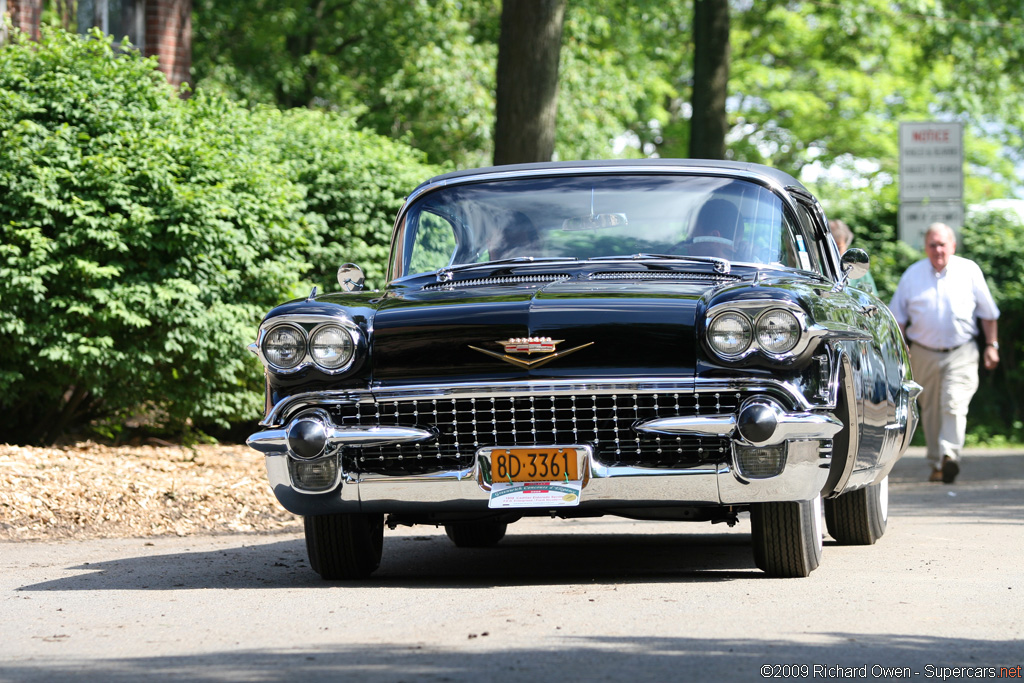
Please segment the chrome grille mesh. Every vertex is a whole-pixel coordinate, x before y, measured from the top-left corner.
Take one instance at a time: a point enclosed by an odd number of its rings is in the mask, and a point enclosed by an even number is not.
[[[432,283],[422,287],[425,291],[496,285],[531,283],[544,284],[570,278],[570,274],[560,274],[516,275],[499,276],[437,283]]]
[[[372,402],[331,407],[332,419],[339,425],[405,425],[431,429],[437,436],[436,440],[423,444],[345,449],[342,455],[344,470],[390,474],[414,474],[471,467],[477,448],[488,446],[522,446],[538,444],[590,444],[594,449],[595,458],[604,465],[661,468],[687,467],[729,458],[729,440],[715,437],[663,436],[636,432],[633,427],[638,421],[677,415],[710,414],[735,411],[741,399],[737,393],[716,393],[640,393],[447,398]]]
[[[730,274],[710,273],[702,273],[679,271],[605,271],[591,274],[588,279],[593,280],[681,280],[715,283],[734,282],[743,279],[739,276]]]

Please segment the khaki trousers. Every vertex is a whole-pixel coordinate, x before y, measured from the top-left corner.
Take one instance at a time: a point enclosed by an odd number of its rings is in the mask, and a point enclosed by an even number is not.
[[[937,352],[912,343],[910,347],[911,363],[914,381],[922,385],[923,390],[918,399],[921,421],[927,445],[927,456],[934,469],[940,469],[943,455],[958,461],[965,439],[966,423],[969,404],[978,387],[978,375],[979,353],[977,346],[971,342],[949,352]]]

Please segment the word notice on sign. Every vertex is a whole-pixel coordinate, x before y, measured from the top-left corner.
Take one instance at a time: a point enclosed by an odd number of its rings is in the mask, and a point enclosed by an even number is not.
[[[900,169],[900,203],[898,227],[899,239],[918,249],[923,248],[923,236],[930,224],[942,221],[958,232],[963,223],[963,137],[961,123],[935,122],[902,122],[899,131]]]
[[[900,161],[900,201],[940,201],[961,200],[963,195],[963,160],[962,127],[960,123],[920,122],[905,122],[900,124],[899,135]]]

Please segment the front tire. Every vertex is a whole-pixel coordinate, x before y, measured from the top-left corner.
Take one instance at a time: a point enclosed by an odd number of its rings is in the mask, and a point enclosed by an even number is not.
[[[834,499],[826,500],[824,509],[826,526],[829,533],[840,545],[872,545],[885,533],[887,525],[888,503],[888,475],[881,482],[841,495]]]
[[[806,577],[820,565],[822,550],[822,501],[819,495],[815,500],[794,502],[771,502],[752,505],[750,511],[753,548],[755,564],[770,576],[783,578]]]
[[[335,515],[315,515],[303,517],[307,553],[311,567],[325,580],[348,580],[365,578],[378,568],[382,555],[384,518],[382,514],[339,514]]]
[[[447,535],[457,547],[466,548],[488,547],[496,544],[506,535],[507,523],[486,521],[456,522],[444,525],[445,531]]]

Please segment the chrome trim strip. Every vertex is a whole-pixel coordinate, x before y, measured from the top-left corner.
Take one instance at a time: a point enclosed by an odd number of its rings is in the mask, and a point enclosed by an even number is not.
[[[333,446],[356,446],[363,447],[407,443],[412,443],[434,439],[434,434],[430,431],[413,427],[391,426],[375,426],[371,427],[335,427],[328,435],[328,443]]]
[[[805,413],[785,413],[779,412],[777,426],[771,438],[753,445],[762,446],[772,446],[791,440],[800,440],[832,438],[843,428],[842,423],[832,415]],[[660,418],[638,424],[634,428],[641,432],[676,435],[719,436],[732,436],[736,431],[736,415],[721,415],[719,416],[687,416]]]
[[[826,341],[840,341],[844,340],[855,341],[871,341],[873,338],[871,334],[858,328],[833,321],[823,324],[817,324],[811,327],[809,331]]]
[[[736,415],[700,416],[680,416],[654,419],[635,425],[635,429],[640,432],[672,435],[689,435],[718,437],[732,436],[736,429]]]
[[[326,452],[332,452],[343,446],[356,446],[363,447],[418,442],[434,438],[434,433],[419,428],[394,426],[352,427],[340,427],[328,425]],[[287,430],[275,429],[252,434],[247,440],[247,445],[265,454],[286,454],[290,451],[287,438]]]
[[[287,430],[283,429],[275,429],[254,433],[247,438],[246,444],[250,447],[264,454],[280,454],[287,453],[288,449],[287,440]]]
[[[787,396],[798,412],[806,412],[822,408],[829,409],[835,407],[812,404],[798,386],[786,381],[770,378],[749,379],[745,378],[713,379],[692,378],[675,380],[663,378],[636,378],[625,380],[552,380],[543,382],[529,381],[502,383],[472,382],[450,384],[383,387],[379,384],[368,390],[353,390],[308,392],[287,397],[276,403],[259,424],[268,427],[282,424],[285,415],[306,407],[353,404],[362,402],[408,400],[425,400],[442,398],[507,397],[530,395],[608,394],[622,392],[649,393],[683,393],[777,391]]]
[[[843,427],[842,422],[830,414],[790,413],[780,415],[777,429],[774,436],[761,445],[766,446],[777,445],[785,441],[798,440],[811,440],[833,438]]]

